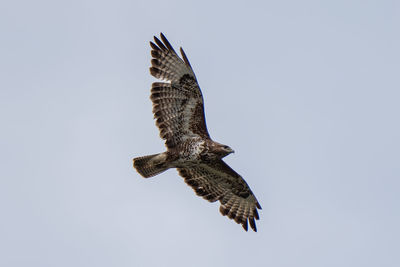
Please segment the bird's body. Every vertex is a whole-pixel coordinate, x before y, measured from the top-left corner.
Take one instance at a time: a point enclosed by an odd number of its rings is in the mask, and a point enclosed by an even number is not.
[[[212,202],[219,200],[221,204],[220,210],[222,214],[227,216],[243,226],[246,231],[249,223],[253,230],[256,231],[255,219],[259,219],[257,208],[262,209],[252,192],[243,178],[227,165],[222,158],[234,152],[230,147],[219,143],[212,140],[208,132],[205,120],[203,98],[194,73],[186,56],[181,47],[182,61],[163,34],[161,34],[162,42],[154,36],[155,43],[150,42],[152,49],[151,53],[153,57],[150,72],[154,77],[168,81],[167,83],[161,82],[153,83],[151,91],[151,99],[153,103],[153,111],[156,123],[160,131],[160,137],[166,140],[167,151],[163,153],[140,157],[134,159],[134,167],[143,177],[148,178],[165,171],[170,168],[176,168],[187,184],[191,186],[198,195]]]

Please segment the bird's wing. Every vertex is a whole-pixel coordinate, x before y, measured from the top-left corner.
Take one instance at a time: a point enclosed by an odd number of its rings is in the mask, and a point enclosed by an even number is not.
[[[185,182],[193,188],[197,195],[201,196],[211,202],[219,200],[221,204],[220,211],[224,216],[227,215],[230,219],[234,219],[236,223],[241,224],[246,231],[248,230],[248,222],[254,231],[257,231],[255,220],[259,220],[257,209],[262,209],[256,198],[243,178],[232,169],[222,160],[218,160],[210,163],[203,163],[185,168],[178,168],[179,174],[184,178]]]
[[[154,43],[150,42],[152,50],[151,53],[152,56],[150,72],[154,77],[168,82],[156,82],[152,84],[151,95],[151,99],[153,103],[153,111],[156,124],[160,131],[160,137],[166,140],[166,146],[170,148],[174,147],[181,142],[194,137],[209,138],[205,120],[203,100],[202,94],[194,73],[186,56],[182,48],[180,50],[183,60],[179,57],[163,34],[161,33],[161,40],[154,36]]]

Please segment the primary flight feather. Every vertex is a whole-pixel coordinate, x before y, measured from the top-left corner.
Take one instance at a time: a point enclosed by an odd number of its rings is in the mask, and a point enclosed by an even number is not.
[[[150,42],[152,58],[150,72],[153,76],[167,82],[156,82],[152,84],[151,95],[154,117],[160,132],[160,137],[165,140],[167,151],[162,153],[137,158],[133,159],[133,164],[136,169],[143,177],[148,178],[165,171],[170,168],[176,168],[187,184],[192,187],[197,194],[211,202],[220,201],[220,212],[241,225],[247,232],[249,223],[252,230],[257,231],[255,220],[260,219],[257,210],[262,208],[244,179],[225,163],[222,158],[234,152],[230,147],[216,142],[211,139],[206,126],[202,94],[191,66],[182,48],[180,50],[183,59],[180,58],[164,35],[160,33],[161,40],[154,36],[154,42]]]

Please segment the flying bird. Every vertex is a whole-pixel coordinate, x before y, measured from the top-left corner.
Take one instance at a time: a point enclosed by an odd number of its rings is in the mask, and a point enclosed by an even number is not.
[[[160,132],[160,137],[165,140],[167,151],[162,153],[139,157],[133,159],[134,168],[146,179],[161,173],[171,168],[176,168],[187,184],[192,187],[196,194],[211,202],[220,201],[220,212],[241,225],[247,232],[249,223],[252,230],[257,231],[255,220],[260,219],[257,209],[261,209],[260,205],[245,180],[221,159],[234,152],[229,146],[221,144],[212,140],[207,130],[204,111],[203,97],[195,75],[187,57],[180,47],[181,59],[161,32],[160,39],[154,36],[154,42],[150,42],[152,58],[151,62],[150,73],[156,78],[165,82],[153,82],[151,90],[151,98],[153,105],[153,111],[155,120]]]

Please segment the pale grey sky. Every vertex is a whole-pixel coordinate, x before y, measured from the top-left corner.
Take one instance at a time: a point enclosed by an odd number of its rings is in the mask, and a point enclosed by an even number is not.
[[[399,1],[90,1],[3,1],[0,5],[0,163],[0,266],[77,267],[82,266],[236,266],[311,267],[400,266],[400,216],[399,212],[400,192],[400,104],[400,6]],[[213,139],[232,147],[237,152],[225,158],[227,162],[246,179],[262,205],[257,233],[243,231],[241,227],[219,214],[217,203],[211,204],[196,196],[173,169],[152,179],[143,179],[132,168],[132,157],[160,152],[165,149],[152,119],[150,93],[150,40],[162,30],[175,48],[183,47],[195,71],[204,95],[208,128]]]

